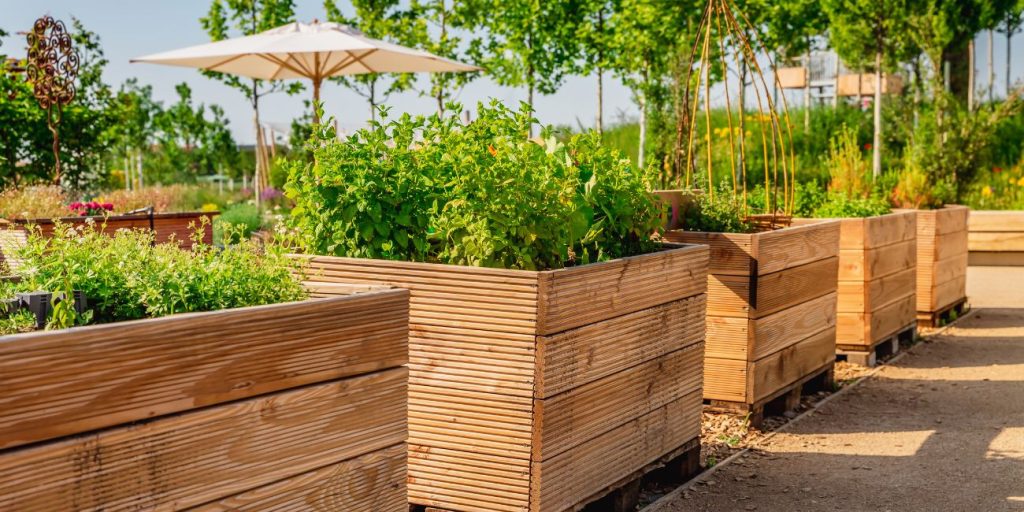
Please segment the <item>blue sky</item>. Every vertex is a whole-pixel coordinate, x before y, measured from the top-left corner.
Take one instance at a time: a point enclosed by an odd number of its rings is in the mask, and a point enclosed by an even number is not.
[[[106,73],[107,82],[117,85],[133,75],[143,83],[152,85],[157,101],[171,102],[176,98],[173,85],[185,81],[192,87],[196,101],[219,104],[225,109],[237,139],[243,143],[253,141],[251,108],[240,92],[203,77],[197,71],[181,68],[128,63],[131,58],[208,41],[197,20],[207,12],[209,0],[144,1],[106,0],[45,0],[38,2],[19,0],[0,0],[0,27],[10,32],[26,30],[39,15],[48,14],[67,21],[73,16],[82,20],[86,27],[100,35],[109,63]],[[571,77],[555,95],[538,97],[535,102],[539,119],[546,123],[592,126],[596,110],[596,80],[592,77]],[[337,84],[329,84],[321,92],[328,114],[338,118],[343,128],[349,131],[362,126],[369,117],[369,109],[365,99]],[[526,99],[525,90],[499,87],[485,78],[474,82],[463,90],[458,100],[468,105],[494,97],[512,105]],[[611,77],[605,77],[605,123],[610,123],[623,116],[636,117],[637,110],[627,89]],[[285,124],[302,112],[304,95],[292,97],[280,94],[266,98],[261,105],[261,116],[266,121]],[[435,105],[432,99],[411,92],[391,97],[387,103],[397,112],[431,113]],[[996,94],[1002,94],[1006,39],[997,34],[995,40]],[[320,0],[297,0],[297,18],[306,21],[323,17]],[[984,87],[987,74],[985,70],[987,37],[981,36],[978,46],[979,87]],[[6,37],[1,51],[15,56],[23,54],[24,40],[22,36]],[[1022,51],[1015,42],[1014,71],[1012,75],[1016,80],[1024,70],[1020,62]],[[801,91],[794,91],[790,96],[792,103],[799,103]],[[350,14],[349,2],[342,1],[338,4]],[[1023,34],[1014,41],[1024,41]]]

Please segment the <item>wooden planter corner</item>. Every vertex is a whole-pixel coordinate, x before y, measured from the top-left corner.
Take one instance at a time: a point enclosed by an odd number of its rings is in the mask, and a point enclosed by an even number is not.
[[[971,211],[969,216],[968,231],[969,266],[1024,266],[1024,211]]]
[[[211,510],[271,510],[317,508],[337,510],[401,510],[407,505],[405,493],[407,359],[408,291],[380,290],[356,295],[0,337],[0,510],[112,510],[205,508]]]
[[[917,265],[916,226],[917,214],[911,211],[902,211],[883,215],[865,218],[841,218],[838,284],[836,349],[840,352],[873,352],[876,346],[916,325],[916,271]],[[798,219],[794,223],[805,224],[821,221],[814,219]]]
[[[409,499],[412,504],[458,511],[565,511],[590,502],[651,464],[692,443],[700,434],[704,315],[708,248],[685,246],[645,255],[560,270],[539,272],[319,256],[309,257],[309,280],[388,284],[411,290],[409,421]]]
[[[768,401],[780,396],[807,379],[831,368],[835,354],[837,281],[840,224],[837,220],[750,234],[737,234],[673,231],[666,235],[670,241],[710,245],[711,259],[708,278],[707,337],[705,364],[704,397],[715,404],[744,407],[755,413]]]
[[[939,318],[951,309],[962,307],[966,302],[966,276],[968,257],[968,219],[971,213],[968,207],[957,205],[949,205],[943,208],[934,210],[916,210],[917,216],[917,318],[919,327],[932,327],[937,325]]]

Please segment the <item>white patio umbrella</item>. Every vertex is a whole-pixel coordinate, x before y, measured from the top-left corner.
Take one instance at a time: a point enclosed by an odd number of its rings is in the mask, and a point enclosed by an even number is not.
[[[313,85],[313,100],[318,101],[323,80],[329,77],[370,73],[445,72],[461,72],[476,71],[480,68],[441,57],[422,51],[370,38],[350,27],[335,23],[321,23],[315,20],[309,24],[296,22],[253,35],[204,44],[136,58],[130,61],[189,67],[265,80],[310,79]]]

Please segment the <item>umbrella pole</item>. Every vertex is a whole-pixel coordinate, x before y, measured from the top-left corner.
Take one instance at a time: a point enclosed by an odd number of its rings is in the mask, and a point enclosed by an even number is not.
[[[318,106],[320,99],[320,90],[322,79],[318,77],[313,79],[313,125],[320,125],[320,119],[318,110]]]

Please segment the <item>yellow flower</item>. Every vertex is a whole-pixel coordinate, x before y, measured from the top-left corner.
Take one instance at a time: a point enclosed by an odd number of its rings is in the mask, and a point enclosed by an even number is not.
[[[1024,176],[1021,177],[1021,178],[1017,180],[1017,185],[1020,186],[1024,186]]]
[[[201,206],[201,211],[206,212],[218,211],[218,207],[216,204],[212,203],[206,203]]]
[[[984,186],[982,190],[982,195],[986,197],[991,196],[993,192],[990,186]]]

